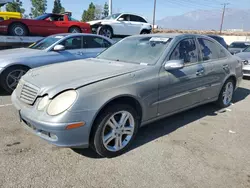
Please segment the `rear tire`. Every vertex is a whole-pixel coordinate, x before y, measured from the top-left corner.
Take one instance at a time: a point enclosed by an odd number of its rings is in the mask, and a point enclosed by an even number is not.
[[[13,67],[8,68],[1,74],[0,79],[0,83],[3,88],[7,93],[11,94],[13,92],[22,76],[29,70],[29,68],[21,66],[15,66]]]
[[[230,106],[231,102],[232,101],[235,88],[235,84],[233,80],[234,79],[229,78],[225,83],[222,88],[218,99],[217,101],[217,105],[222,108],[226,108],[226,107]]]
[[[124,153],[128,149],[135,137],[137,133],[139,126],[139,120],[136,111],[131,106],[123,104],[117,104],[109,107],[102,113],[100,115],[95,122],[93,129],[93,133],[91,136],[91,148],[95,150],[97,153],[103,157],[107,157],[109,158],[118,156]],[[126,121],[121,121],[122,117],[126,117]],[[112,124],[112,127],[109,125]]]
[[[76,27],[72,27],[69,29],[69,33],[81,33],[81,32],[80,28]]]
[[[26,26],[24,24],[20,23],[15,23],[11,25],[9,29],[9,31],[10,35],[15,36],[27,36],[28,34],[28,30]]]

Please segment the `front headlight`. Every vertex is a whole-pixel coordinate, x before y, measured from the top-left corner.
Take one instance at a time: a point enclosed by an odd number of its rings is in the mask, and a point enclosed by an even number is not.
[[[72,106],[72,105],[75,101],[77,97],[77,92],[74,90],[71,90],[64,92],[55,97],[50,103],[48,107],[47,112],[49,115],[54,116],[59,114],[65,111]]]

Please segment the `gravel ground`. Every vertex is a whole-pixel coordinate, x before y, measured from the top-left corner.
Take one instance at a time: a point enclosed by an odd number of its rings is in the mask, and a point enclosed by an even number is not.
[[[102,188],[121,187],[128,187],[132,188],[145,187],[195,188],[198,187],[205,188],[209,187],[230,188],[245,188],[250,187],[250,131],[249,127],[250,115],[250,80],[244,80],[235,95],[233,104],[228,109],[220,110],[212,104],[205,105],[194,109],[157,122],[145,127],[141,128],[138,137],[130,151],[119,157],[111,159],[101,158],[97,156],[90,150],[75,150],[58,148],[49,144],[26,131],[18,121],[16,117],[14,108],[11,104],[9,96],[0,91],[0,187],[26,188],[31,187],[40,188],[51,187],[55,188],[84,187],[98,187]]]

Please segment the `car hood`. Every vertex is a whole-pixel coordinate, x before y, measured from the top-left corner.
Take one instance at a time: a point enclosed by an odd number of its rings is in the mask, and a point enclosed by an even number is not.
[[[109,79],[143,69],[144,69],[148,66],[143,65],[126,63],[105,60],[99,59],[91,58],[89,59],[72,61],[63,63],[50,65],[30,70],[22,79],[23,80],[39,88],[39,95],[42,96],[48,94],[50,98],[54,97],[57,94],[62,91],[70,89],[75,89],[91,84],[104,80]]]
[[[113,20],[107,20],[103,19],[105,20],[96,20],[87,22],[88,24],[93,25],[98,24],[96,23],[107,22],[111,22]]]
[[[26,58],[34,56],[41,53],[45,53],[44,52],[43,50],[38,50],[26,48],[16,48],[18,49],[1,50],[0,53],[0,66],[1,68],[1,64],[7,62],[15,60],[18,58],[19,59],[24,57]]]
[[[250,52],[240,52],[242,53],[238,53],[235,55],[239,57],[243,60],[250,60]]]

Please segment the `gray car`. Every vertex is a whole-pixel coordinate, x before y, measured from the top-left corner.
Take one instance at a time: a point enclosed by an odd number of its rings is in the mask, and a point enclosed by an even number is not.
[[[27,48],[22,48],[7,50],[0,51],[0,84],[7,92],[11,93],[15,88],[19,80],[29,69],[37,67],[55,63],[95,57],[101,52],[113,44],[114,42],[108,38],[97,35],[87,34],[57,34],[45,38],[39,41]]]
[[[78,60],[73,63],[68,62],[39,68],[31,70],[21,79],[17,88],[12,95],[12,101],[18,112],[20,120],[24,122],[25,127],[38,136],[57,146],[66,147],[77,147],[86,148],[90,146],[100,155],[106,157],[113,157],[121,154],[127,149],[135,137],[139,127],[168,116],[203,104],[216,101],[222,108],[230,105],[235,90],[238,86],[242,78],[242,64],[240,58],[231,55],[228,51],[212,38],[200,35],[183,34],[153,35],[145,35],[128,37],[115,44],[103,52],[98,57],[84,60]]]
[[[244,65],[243,68],[243,76],[250,77],[250,46],[248,47],[241,52],[242,53],[237,53],[236,56],[240,57],[242,60]]]
[[[229,45],[228,49],[230,52],[230,53],[234,55],[235,54],[242,52],[242,50],[243,50],[249,46],[250,46],[250,42],[245,42],[241,41],[243,42],[237,41],[239,42],[234,42]]]

